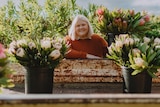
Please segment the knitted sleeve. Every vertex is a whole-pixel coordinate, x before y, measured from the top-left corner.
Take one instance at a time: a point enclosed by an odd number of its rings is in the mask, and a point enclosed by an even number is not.
[[[87,53],[80,51],[75,50],[71,48],[70,48],[68,53],[67,53],[65,57],[68,58],[75,58],[73,59],[78,58],[80,58],[85,59],[86,57],[86,55]]]
[[[98,35],[95,35],[95,38],[99,40],[101,44],[103,52],[103,57],[106,57],[106,53],[108,53],[108,49],[107,46],[108,48],[108,43],[105,39]]]
[[[87,54],[86,52],[78,51],[74,49],[72,49],[72,46],[71,46],[65,56],[67,58],[74,58],[72,59],[80,58],[85,59]],[[70,43],[71,41],[70,37],[68,36],[66,36],[65,39],[65,41]]]

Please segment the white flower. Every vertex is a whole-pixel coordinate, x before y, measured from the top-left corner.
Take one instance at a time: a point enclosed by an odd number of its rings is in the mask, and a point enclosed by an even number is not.
[[[145,62],[143,59],[138,57],[139,58],[134,58],[135,64],[139,67],[143,67],[144,66],[144,62]]]
[[[62,44],[60,43],[55,43],[54,45],[53,43],[53,47],[59,50],[62,48]]]
[[[24,39],[19,40],[17,42],[17,46],[20,47],[24,45],[27,45],[27,41]]]
[[[29,42],[28,45],[30,49],[36,48],[36,46],[34,42]]]
[[[16,51],[14,47],[10,47],[8,50],[8,53],[11,54],[15,54],[16,52]]]
[[[128,46],[131,45],[135,44],[134,43],[134,40],[132,38],[128,38],[124,40],[124,44]]]
[[[143,38],[145,43],[148,43],[152,40],[150,38],[146,37]]]
[[[39,42],[42,42],[40,43],[42,48],[45,49],[51,48],[51,43],[50,39],[43,39]]]
[[[117,49],[124,47],[123,46],[123,42],[119,40],[117,42],[116,40],[115,47]]]
[[[155,38],[154,40],[154,44],[157,45],[159,45],[160,43],[160,38]]]
[[[61,38],[57,38],[57,42],[62,43],[63,41],[63,39]]]
[[[112,45],[111,44],[108,48],[108,51],[111,55],[113,52],[112,47],[114,46]]]
[[[9,47],[11,47],[15,48],[17,46],[17,42],[16,41],[12,41],[9,45]]]
[[[121,34],[120,33],[119,38],[123,40],[124,39],[128,38],[130,36],[127,34]]]
[[[18,48],[16,52],[16,55],[20,57],[23,57],[25,54],[25,52],[23,48]]]
[[[135,49],[132,49],[133,55],[136,56],[142,52],[137,48],[133,48]]]
[[[54,60],[60,57],[61,54],[59,50],[53,50],[50,54],[49,56]]]

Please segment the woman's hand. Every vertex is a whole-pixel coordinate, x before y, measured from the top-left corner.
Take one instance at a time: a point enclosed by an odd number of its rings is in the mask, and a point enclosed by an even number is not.
[[[102,59],[102,58],[91,54],[88,54],[87,53],[86,58],[91,59]]]
[[[71,44],[67,41],[66,45],[67,49],[65,54],[68,54],[71,50],[70,51]]]

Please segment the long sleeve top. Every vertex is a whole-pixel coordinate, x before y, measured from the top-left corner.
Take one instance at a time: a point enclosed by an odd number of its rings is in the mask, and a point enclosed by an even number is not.
[[[81,39],[72,41],[70,37],[68,36],[65,37],[66,42],[69,42],[70,46],[71,44],[69,51],[66,55],[65,57],[68,58],[76,58],[85,59],[87,54],[91,54],[96,56],[103,57],[101,58],[105,57],[105,56],[107,52],[107,48],[108,44],[105,39],[96,34],[93,34],[91,37],[91,39]]]

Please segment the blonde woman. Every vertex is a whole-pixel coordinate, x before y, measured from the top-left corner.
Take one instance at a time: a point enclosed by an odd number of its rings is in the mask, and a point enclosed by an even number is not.
[[[93,59],[100,59],[104,58],[107,52],[108,43],[107,43],[105,39],[104,39],[98,35],[93,33],[93,30],[91,25],[89,21],[85,16],[81,15],[77,15],[72,22],[69,32],[69,34],[65,37],[66,43],[70,45],[70,47],[66,55],[66,58],[75,58],[86,59],[84,58]]]

